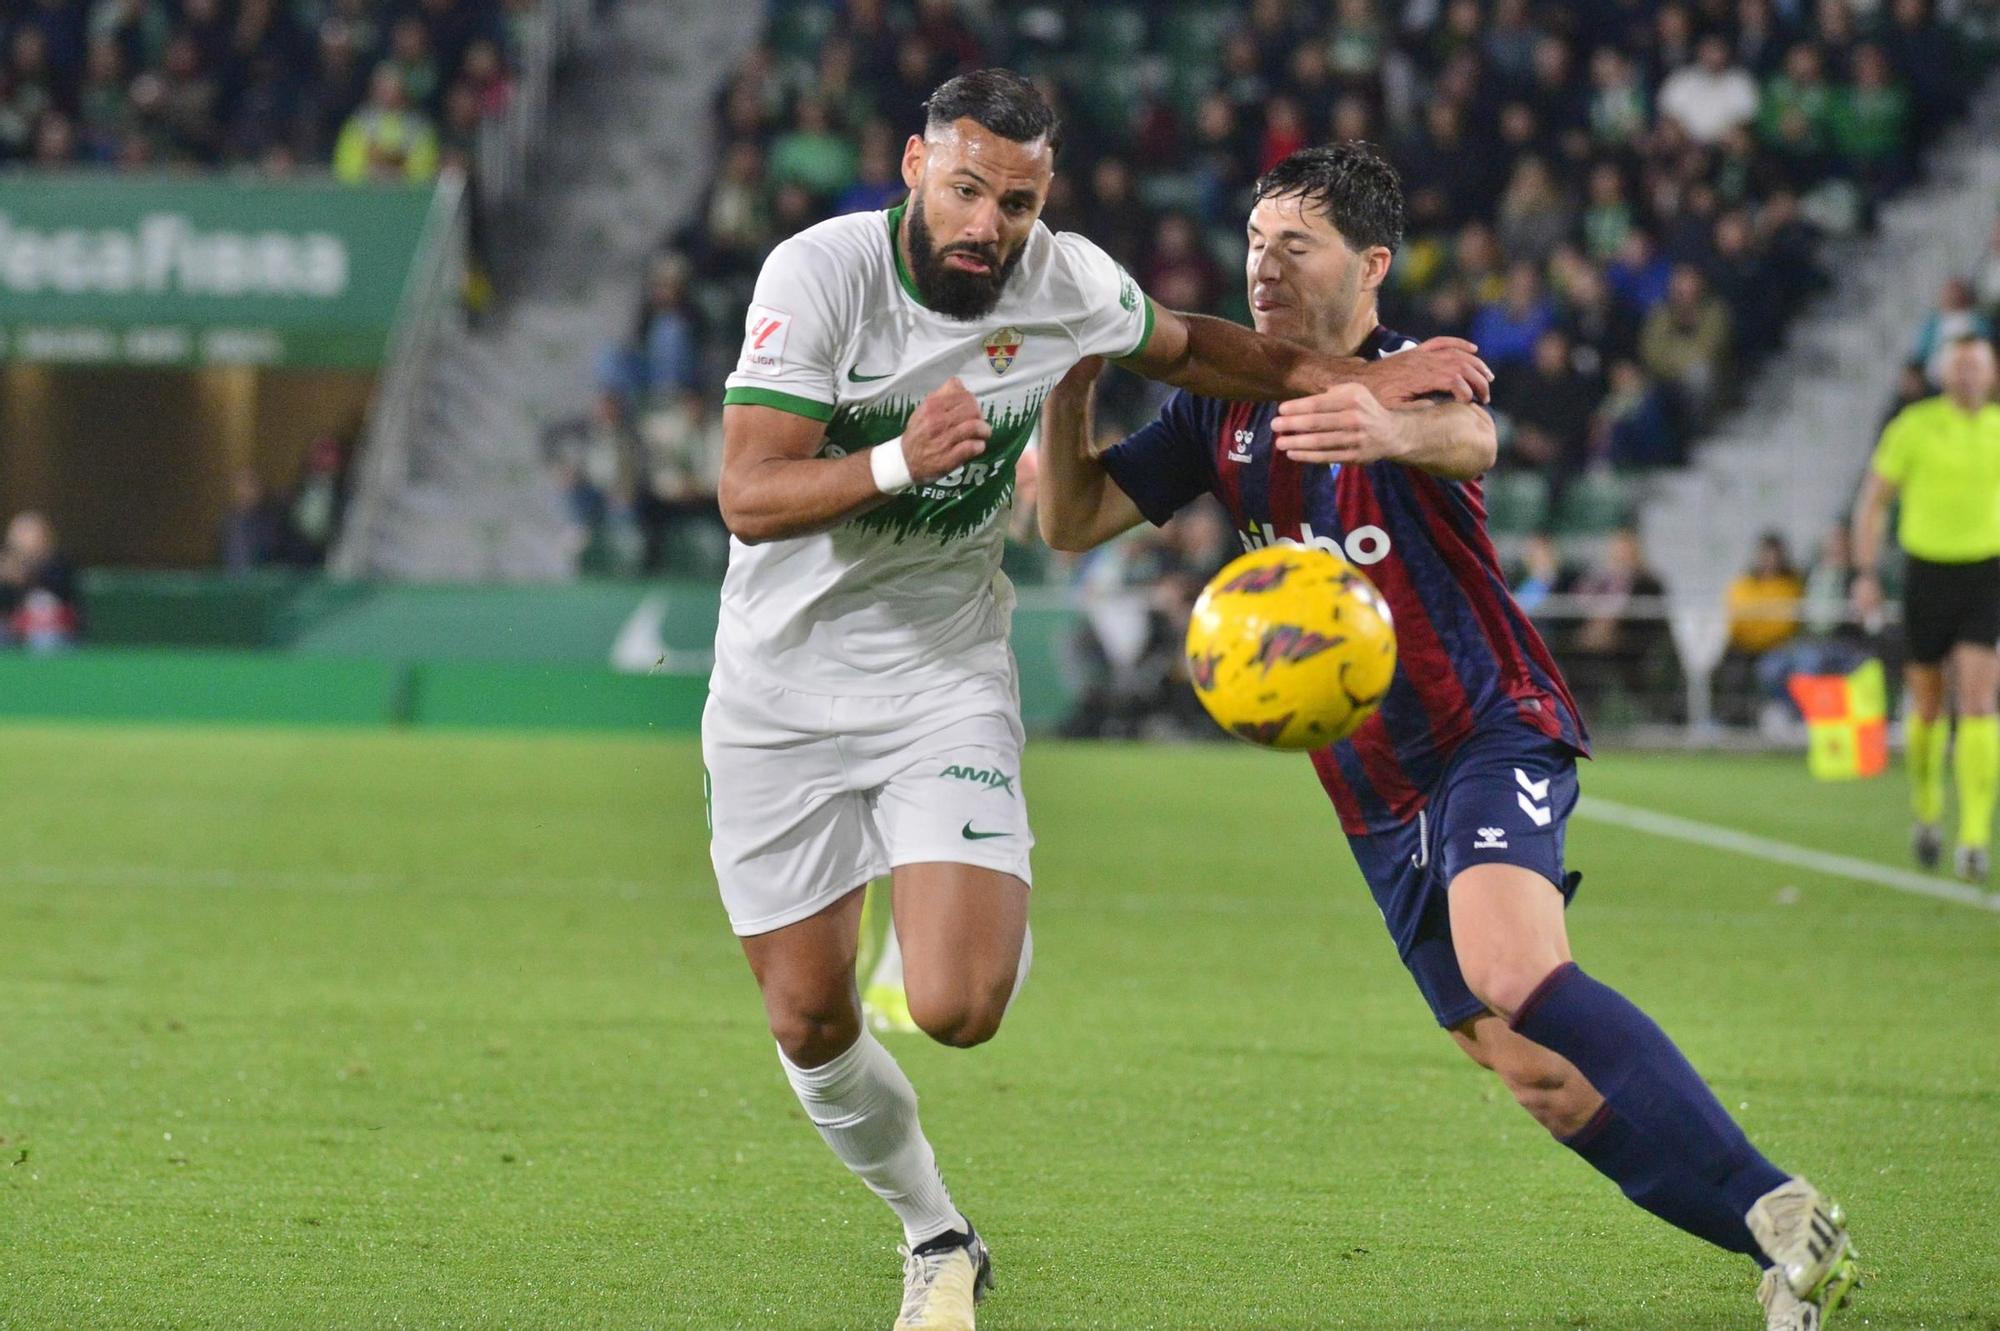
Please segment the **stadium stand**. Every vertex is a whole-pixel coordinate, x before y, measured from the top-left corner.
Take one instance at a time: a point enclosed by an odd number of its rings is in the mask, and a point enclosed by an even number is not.
[[[1843,3],[1534,6],[1515,0],[1427,3],[1048,4],[992,12],[927,0],[905,11],[869,0],[843,5],[787,2],[774,5],[765,41],[733,74],[716,103],[720,164],[699,217],[663,246],[702,273],[671,325],[696,328],[698,379],[639,383],[623,370],[643,336],[604,361],[600,418],[642,456],[645,416],[711,393],[725,367],[758,261],[781,236],[831,213],[877,207],[899,193],[894,157],[930,85],[977,63],[1007,63],[1037,76],[1066,114],[1063,166],[1048,221],[1089,232],[1169,304],[1242,317],[1240,230],[1245,188],[1260,169],[1305,141],[1364,136],[1382,144],[1405,175],[1413,222],[1384,315],[1407,332],[1471,334],[1499,369],[1505,457],[1491,496],[1496,525],[1509,532],[1605,533],[1627,515],[1633,474],[1678,462],[1772,350],[1803,300],[1824,285],[1823,237],[1867,232],[1879,203],[1911,179],[1910,161],[1964,108],[1988,44],[1965,16],[1902,0],[1857,20]],[[1129,382],[1107,392],[1111,420],[1130,427],[1156,398]]]
[[[1487,482],[1493,524],[1511,551],[1531,532],[1553,532],[1570,562],[1602,564],[1655,476],[1701,457],[1703,439],[1741,413],[1747,390],[1809,298],[1829,287],[1829,256],[1868,242],[1888,201],[1919,178],[1915,163],[1965,111],[1994,47],[1992,27],[1975,7],[1901,0],[1869,8],[1712,0],[1661,5],[1259,0],[1247,5],[1038,4],[998,12],[931,0],[910,5],[776,3],[761,45],[732,72],[714,105],[719,165],[695,220],[665,238],[659,253],[700,275],[670,311],[640,315],[633,335],[601,359],[595,449],[565,471],[580,523],[612,511],[591,476],[645,476],[649,457],[718,449],[717,422],[699,411],[725,373],[757,264],[778,239],[829,214],[881,206],[899,194],[895,153],[929,87],[963,67],[1004,62],[1036,77],[1064,112],[1067,136],[1049,223],[1087,232],[1172,305],[1242,318],[1241,227],[1247,187],[1261,169],[1304,142],[1356,136],[1380,143],[1404,175],[1413,222],[1384,304],[1386,321],[1416,335],[1471,335],[1498,369],[1503,464]],[[1158,391],[1123,376],[1106,385],[1102,413],[1110,428],[1135,428],[1159,402]],[[673,372],[632,373],[657,335],[679,347]],[[673,543],[627,537],[621,546],[644,566]],[[1023,548],[1009,566],[1030,575],[1064,566]],[[1649,683],[1671,692],[1670,668]]]

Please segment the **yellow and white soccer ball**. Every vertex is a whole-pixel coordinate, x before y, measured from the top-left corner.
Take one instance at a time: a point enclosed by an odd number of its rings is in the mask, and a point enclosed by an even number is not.
[[[1195,603],[1186,643],[1190,676],[1202,705],[1225,730],[1251,743],[1286,751],[1313,750],[1350,737],[1374,712],[1390,685],[1396,658],[1394,632],[1387,604],[1373,584],[1347,560],[1325,549],[1272,545],[1246,554],[1221,569]]]

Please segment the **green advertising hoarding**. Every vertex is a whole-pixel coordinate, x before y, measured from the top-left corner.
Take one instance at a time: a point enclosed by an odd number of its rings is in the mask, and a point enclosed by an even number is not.
[[[433,192],[428,187],[346,186],[328,180],[276,181],[215,177],[145,177],[23,174],[0,178],[0,362],[189,366],[258,365],[367,369],[380,364],[410,268],[422,245]]]

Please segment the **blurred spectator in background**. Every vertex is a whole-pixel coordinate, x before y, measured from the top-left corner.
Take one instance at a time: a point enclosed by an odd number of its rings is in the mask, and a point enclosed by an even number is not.
[[[270,492],[255,468],[239,468],[232,480],[232,496],[220,533],[221,561],[226,572],[239,575],[260,569],[294,562],[295,547],[287,506]]]
[[[1673,270],[1672,262],[1659,252],[1653,234],[1642,228],[1635,227],[1628,231],[1616,257],[1606,266],[1606,277],[1614,293],[1642,316],[1650,314],[1667,296]]]
[[[335,176],[348,183],[409,181],[422,183],[436,176],[439,160],[439,145],[435,129],[426,115],[410,108],[403,75],[394,65],[380,65],[371,77],[368,103],[349,117],[342,128],[334,150]]]
[[[1647,131],[1649,120],[1648,100],[1637,69],[1621,52],[1611,47],[1601,47],[1592,54],[1590,68],[1592,91],[1588,112],[1591,134],[1599,145],[1614,149],[1631,145]]]
[[[1195,310],[1212,307],[1222,291],[1222,275],[1217,264],[1203,247],[1200,234],[1191,217],[1177,213],[1162,217],[1155,233],[1142,284],[1149,295],[1170,309]]]
[[[1592,712],[1615,687],[1633,699],[1649,695],[1654,673],[1670,651],[1670,640],[1660,600],[1665,587],[1646,564],[1638,531],[1627,526],[1612,534],[1601,562],[1583,574],[1572,589],[1581,613],[1571,632],[1558,635],[1557,654],[1585,712]]]
[[[1803,629],[1812,643],[1826,648],[1837,643],[1843,652],[1836,659],[1819,661],[1800,667],[1810,673],[1840,673],[1843,668],[1851,669],[1866,652],[1867,632],[1852,616],[1852,590],[1856,572],[1853,560],[1851,520],[1844,514],[1832,523],[1822,540],[1813,563],[1806,576],[1802,611]]]
[[[1552,597],[1565,594],[1573,581],[1573,575],[1565,569],[1555,539],[1547,531],[1535,531],[1524,542],[1521,571],[1511,588],[1516,601],[1531,618],[1537,617]]]
[[[1735,577],[1726,588],[1727,646],[1716,675],[1717,701],[1727,720],[1753,720],[1757,701],[1777,701],[1783,691],[1787,658],[1771,655],[1798,637],[1805,583],[1793,566],[1782,534],[1769,531],[1759,538],[1749,567]]]
[[[1887,58],[1877,45],[1865,44],[1855,48],[1852,59],[1852,83],[1842,89],[1832,108],[1830,127],[1832,145],[1862,189],[1869,206],[1908,180],[1911,174],[1907,159],[1909,95],[1896,81]]]
[[[1733,128],[1752,121],[1757,115],[1759,99],[1756,83],[1749,72],[1732,64],[1732,54],[1727,40],[1718,33],[1701,39],[1694,63],[1682,66],[1665,79],[1659,92],[1659,111],[1679,124],[1697,144],[1717,143]]]
[[[1722,302],[1709,293],[1699,268],[1685,264],[1674,268],[1667,298],[1645,319],[1640,338],[1640,362],[1649,375],[1677,392],[1688,408],[1698,416],[1705,413],[1719,394],[1723,358],[1730,341],[1729,315]]]
[[[1498,236],[1503,250],[1539,264],[1545,263],[1573,230],[1575,215],[1544,160],[1536,155],[1521,158],[1499,203]]]
[[[1548,481],[1548,506],[1552,513],[1560,508],[1563,493],[1588,464],[1593,412],[1603,393],[1600,384],[1576,368],[1569,339],[1563,331],[1551,328],[1536,339],[1531,366],[1496,383],[1496,401],[1504,407],[1514,424],[1510,447],[1513,461],[1542,469]]]
[[[1617,470],[1645,470],[1680,465],[1685,459],[1675,408],[1669,396],[1653,383],[1634,360],[1621,358],[1612,362],[1607,395],[1599,405],[1593,425],[1593,452],[1607,458]]]
[[[1505,300],[1487,305],[1473,319],[1471,335],[1483,359],[1497,371],[1510,366],[1524,366],[1533,361],[1538,340],[1554,326],[1556,315],[1554,305],[1543,292],[1540,272],[1533,263],[1517,262],[1508,269]]]
[[[315,565],[324,563],[338,532],[346,501],[345,451],[337,438],[327,434],[315,440],[308,446],[302,479],[292,500],[289,516],[289,526],[299,545],[299,554],[308,562]]]
[[[795,107],[793,127],[772,142],[768,166],[769,179],[775,184],[796,183],[817,199],[830,201],[846,191],[859,178],[858,154],[854,142],[834,130],[825,105],[815,94],[800,97]]]
[[[684,254],[669,252],[656,256],[651,264],[647,290],[628,338],[605,349],[599,359],[598,388],[615,403],[618,420],[632,424],[647,412],[681,404],[683,399],[699,392],[703,330],[699,316],[689,300],[690,267]]]
[[[58,650],[75,642],[82,635],[83,617],[75,570],[61,552],[53,524],[40,512],[28,511],[17,514],[8,525],[4,546],[0,546],[0,617],[4,617],[6,641],[33,651]]]
[[[837,214],[888,209],[909,192],[901,177],[899,145],[884,122],[873,121],[862,131],[856,179],[836,200],[832,211]]]
[[[1600,365],[1606,360],[1636,355],[1640,324],[1638,312],[1613,290],[1600,268],[1572,254],[1567,263],[1559,255],[1555,267],[1562,285],[1563,326],[1575,345],[1589,349]]]
[[[1978,309],[1971,284],[1963,278],[1953,277],[1944,282],[1938,305],[1919,328],[1910,358],[1911,363],[1921,367],[1933,392],[1941,390],[1943,361],[1953,344],[1967,336],[1992,340],[1993,322]]]
[[[1188,506],[1161,528],[1143,527],[1085,556],[1077,565],[1077,593],[1085,617],[1070,641],[1067,657],[1075,705],[1061,732],[1070,737],[1125,738],[1178,738],[1212,733],[1186,676],[1184,645],[1192,606],[1201,589],[1235,551],[1235,542],[1219,506],[1205,503]]]

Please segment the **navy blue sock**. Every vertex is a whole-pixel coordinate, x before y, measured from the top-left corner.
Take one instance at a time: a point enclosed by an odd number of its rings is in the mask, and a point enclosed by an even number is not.
[[[1726,1203],[1741,1217],[1757,1199],[1789,1178],[1756,1150],[1677,1047],[1655,1023],[1621,994],[1589,977],[1571,961],[1555,969],[1536,989],[1510,1021],[1514,1030],[1574,1063],[1623,1120],[1658,1147],[1684,1163],[1698,1179],[1718,1189]]]
[[[1686,1164],[1618,1116],[1607,1102],[1582,1130],[1560,1142],[1617,1185],[1632,1202],[1675,1227],[1726,1250],[1753,1256],[1761,1266],[1769,1266],[1741,1215],[1715,1186],[1696,1177]]]

